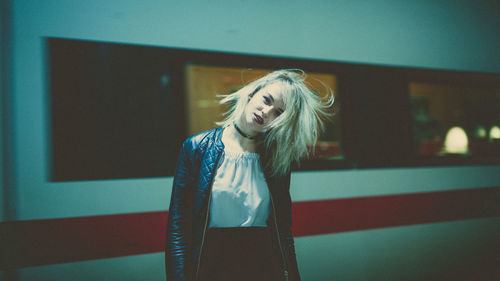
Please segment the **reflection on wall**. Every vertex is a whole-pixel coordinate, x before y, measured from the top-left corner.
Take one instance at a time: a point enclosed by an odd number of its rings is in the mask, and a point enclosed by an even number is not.
[[[219,105],[217,95],[223,95],[231,93],[239,89],[250,82],[255,80],[267,74],[273,70],[269,69],[249,69],[233,67],[222,67],[190,64],[185,66],[185,81],[187,108],[186,113],[187,127],[188,134],[192,135],[202,131],[217,127],[214,122],[223,120],[223,113],[227,111],[228,107]],[[326,123],[326,130],[316,145],[314,156],[313,158],[342,158],[340,122],[341,122],[339,114],[336,114],[331,122]],[[333,74],[319,73],[307,73],[306,84],[322,97],[327,93],[325,86],[333,90],[336,97],[336,102],[334,111],[337,112],[339,104],[339,96],[337,92],[337,79]]]

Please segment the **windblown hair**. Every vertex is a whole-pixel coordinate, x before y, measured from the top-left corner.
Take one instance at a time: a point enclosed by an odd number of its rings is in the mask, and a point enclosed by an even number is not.
[[[290,163],[299,162],[300,158],[309,156],[308,145],[314,145],[324,128],[324,121],[333,115],[329,110],[333,104],[334,98],[332,90],[327,87],[328,93],[327,98],[323,100],[306,86],[304,82],[306,75],[302,70],[294,69],[286,69],[272,72],[248,84],[236,92],[221,96],[220,104],[228,104],[231,108],[225,113],[226,118],[216,124],[224,127],[229,126],[241,118],[251,97],[261,89],[272,83],[280,83],[282,91],[285,108],[284,112],[267,125],[265,134],[258,145],[260,152],[266,159],[264,168],[271,172],[272,176],[284,175],[290,171]]]

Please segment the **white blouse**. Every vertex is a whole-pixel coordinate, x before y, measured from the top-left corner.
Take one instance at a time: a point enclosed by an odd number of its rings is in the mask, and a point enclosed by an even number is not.
[[[268,188],[259,160],[259,154],[251,152],[235,152],[224,150],[220,165],[217,169],[212,188],[210,207],[210,216],[209,227],[246,227],[265,226],[270,212],[270,196]]]

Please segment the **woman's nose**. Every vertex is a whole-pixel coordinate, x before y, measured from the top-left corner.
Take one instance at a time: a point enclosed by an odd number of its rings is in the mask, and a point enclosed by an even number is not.
[[[263,108],[262,111],[263,117],[267,117],[271,112],[273,110],[272,106],[267,106]]]

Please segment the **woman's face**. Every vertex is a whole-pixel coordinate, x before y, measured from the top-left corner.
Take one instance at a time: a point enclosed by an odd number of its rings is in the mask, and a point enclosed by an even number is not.
[[[250,99],[245,109],[244,116],[244,125],[250,133],[260,133],[265,131],[265,127],[280,115],[285,109],[281,86],[281,82],[276,82],[268,85],[256,92]]]

